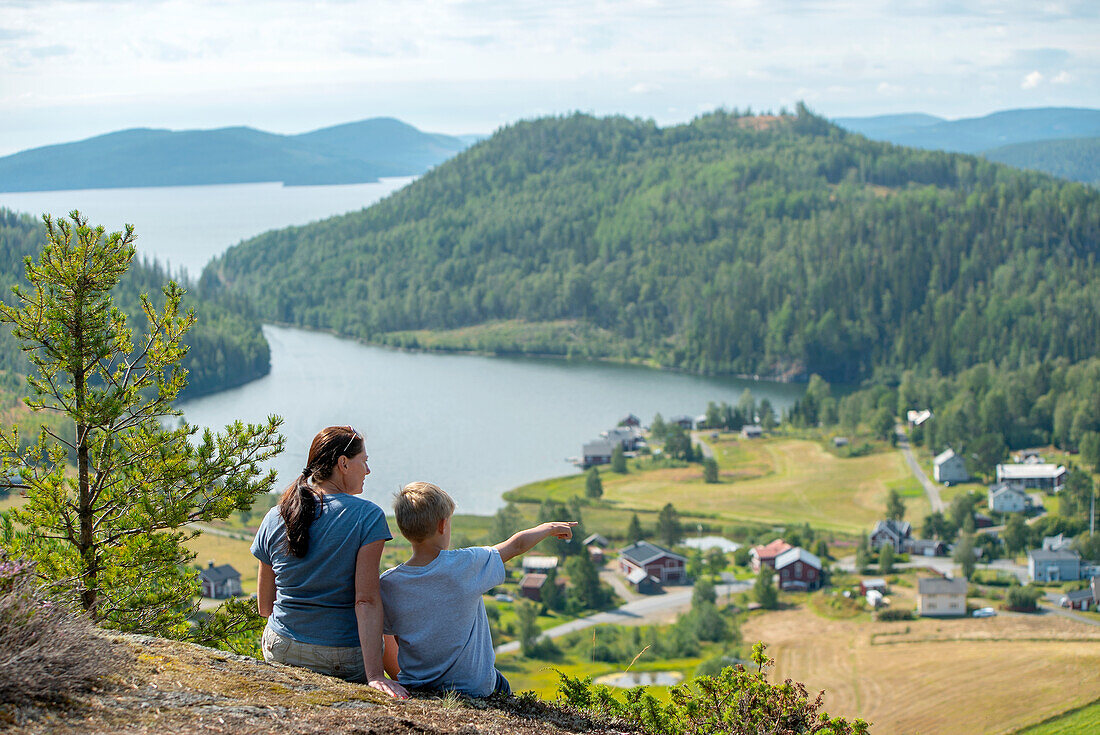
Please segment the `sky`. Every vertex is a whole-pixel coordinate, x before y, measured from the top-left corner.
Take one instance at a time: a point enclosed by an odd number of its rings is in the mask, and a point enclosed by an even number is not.
[[[372,117],[393,116],[431,132],[484,134],[519,119],[578,111],[651,118],[662,124],[680,123],[717,107],[777,111],[801,100],[826,117],[921,112],[953,119],[1013,108],[1055,106],[1100,107],[1100,0],[1026,1],[946,0],[729,0],[724,2],[583,0],[576,2],[501,0],[0,0],[0,155],[132,127],[183,129],[247,125],[283,134]]]

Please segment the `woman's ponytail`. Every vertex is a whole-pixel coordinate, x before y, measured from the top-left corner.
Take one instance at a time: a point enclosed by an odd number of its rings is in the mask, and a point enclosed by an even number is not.
[[[309,531],[316,514],[316,507],[318,500],[309,485],[308,479],[312,473],[308,465],[295,481],[284,491],[279,503],[280,513],[285,523],[287,552],[292,555],[301,558],[305,557],[309,546]]]

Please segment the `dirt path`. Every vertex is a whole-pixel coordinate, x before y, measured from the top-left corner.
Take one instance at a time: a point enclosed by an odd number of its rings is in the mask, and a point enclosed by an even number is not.
[[[898,445],[901,450],[910,469],[923,487],[927,496],[933,512],[946,510],[946,505],[940,497],[938,486],[927,477],[912,453],[907,434],[900,426],[895,429],[898,437]]]

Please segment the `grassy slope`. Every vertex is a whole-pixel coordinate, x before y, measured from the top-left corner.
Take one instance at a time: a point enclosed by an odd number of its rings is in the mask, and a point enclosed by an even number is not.
[[[918,519],[929,512],[927,500],[909,471],[900,452],[886,451],[855,458],[839,458],[814,440],[793,438],[743,440],[725,433],[713,445],[720,468],[720,483],[705,484],[701,465],[648,470],[645,459],[633,463],[629,474],[602,473],[605,508],[590,508],[585,515],[586,527],[597,531],[601,512],[616,511],[620,516],[634,510],[656,512],[669,501],[683,514],[698,513],[721,520],[784,524],[810,523],[813,527],[849,533],[863,532],[880,518],[888,489],[898,489],[907,503],[907,518]],[[531,502],[547,498],[563,501],[584,494],[584,475],[575,475],[528,484],[507,494],[508,499]]]
[[[1019,731],[1019,735],[1092,735],[1100,730],[1100,700],[1091,704]]]

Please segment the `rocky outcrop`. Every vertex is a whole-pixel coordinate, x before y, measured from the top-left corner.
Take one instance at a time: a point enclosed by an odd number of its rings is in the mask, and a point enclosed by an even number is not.
[[[561,733],[623,733],[631,730],[594,721],[576,713],[529,697],[481,700],[417,696],[405,701],[391,700],[372,689],[288,666],[270,665],[254,659],[186,643],[150,637],[114,635],[111,640],[125,664],[94,690],[54,702],[25,705],[0,704],[0,728],[15,733],[260,733],[354,733],[380,735],[414,733],[550,735]]]

